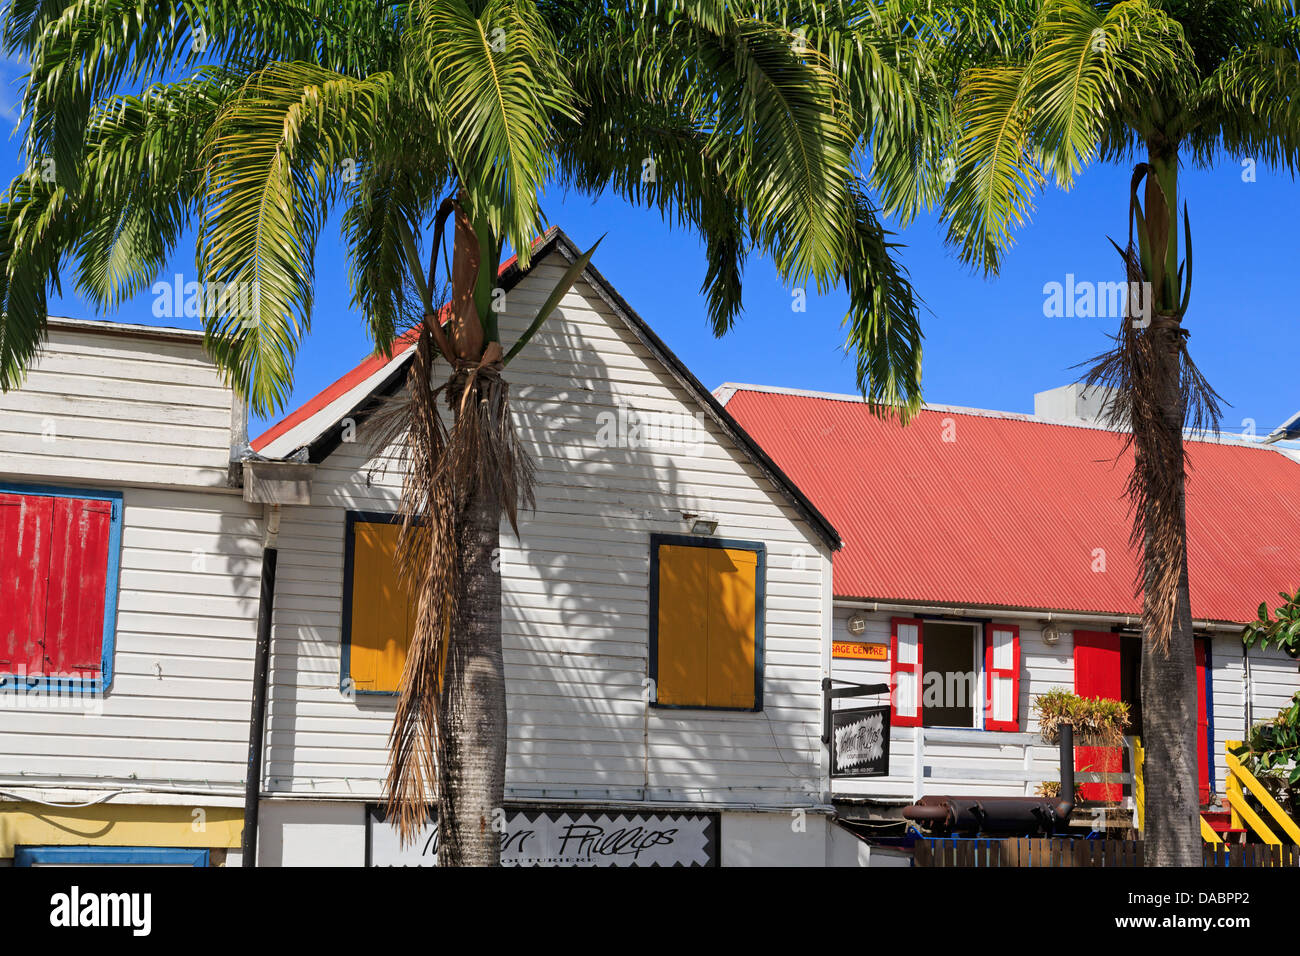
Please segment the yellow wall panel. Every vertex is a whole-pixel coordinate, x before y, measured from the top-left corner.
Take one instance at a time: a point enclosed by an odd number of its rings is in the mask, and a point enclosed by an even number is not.
[[[83,808],[54,808],[32,803],[1,803],[0,808],[0,858],[12,858],[15,845],[34,846],[60,846],[75,845],[207,848],[238,848],[242,842],[243,810],[238,807],[206,807],[117,804],[105,803]]]

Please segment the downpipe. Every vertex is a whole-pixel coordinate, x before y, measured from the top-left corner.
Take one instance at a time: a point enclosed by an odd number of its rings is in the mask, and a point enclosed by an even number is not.
[[[241,840],[241,867],[256,867],[260,799],[260,788],[264,759],[265,724],[271,635],[278,554],[277,545],[281,514],[280,505],[267,505],[265,535],[263,545],[256,645],[244,803],[244,819]]]

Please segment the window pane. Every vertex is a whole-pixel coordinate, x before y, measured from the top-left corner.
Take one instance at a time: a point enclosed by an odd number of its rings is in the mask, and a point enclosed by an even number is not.
[[[916,634],[917,628],[915,624],[899,624],[898,629],[898,664],[916,664]]]

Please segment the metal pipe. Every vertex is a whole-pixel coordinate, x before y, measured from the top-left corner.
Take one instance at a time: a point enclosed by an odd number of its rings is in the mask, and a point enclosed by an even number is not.
[[[1062,723],[1059,728],[1060,778],[1060,801],[1056,808],[1057,821],[1062,825],[1067,825],[1075,805],[1075,782],[1073,734],[1072,723]]]
[[[270,648],[278,552],[277,544],[280,519],[280,505],[269,505],[267,511],[267,528],[263,549],[257,631],[244,802],[244,822],[241,840],[241,866],[255,867],[256,863],[261,781],[263,767],[266,709]]]

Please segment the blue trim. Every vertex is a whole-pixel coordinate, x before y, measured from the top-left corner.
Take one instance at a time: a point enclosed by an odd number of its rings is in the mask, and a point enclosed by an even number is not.
[[[755,691],[753,707],[726,707],[702,705],[660,704],[656,700],[649,702],[652,708],[667,710],[698,710],[744,712],[761,712],[763,708],[763,695],[765,667],[765,628],[766,548],[765,543],[703,536],[651,533],[650,539],[649,674],[655,685],[657,699],[658,672],[659,547],[664,545],[752,551],[757,555],[755,574]]]
[[[36,847],[16,846],[13,866],[18,867],[29,867],[42,864],[71,865],[160,865],[206,867],[210,866],[208,849],[153,847],[86,846],[44,846]]]
[[[95,696],[103,695],[112,682],[115,645],[115,636],[121,569],[121,548],[124,506],[123,492],[72,488],[57,486],[0,483],[0,492],[33,496],[73,498],[106,501],[112,506],[105,585],[104,627],[101,642],[101,675],[97,678],[25,678],[24,686],[13,688],[31,693],[49,692]],[[0,690],[5,689],[9,681],[18,675],[0,673]]]
[[[339,685],[341,693],[349,694],[351,643],[352,607],[355,538],[354,529],[357,523],[379,523],[398,524],[403,520],[400,514],[386,512],[346,511],[345,518],[344,566],[344,584]],[[354,695],[381,698],[395,698],[399,691],[359,690],[353,685],[350,692]]]

